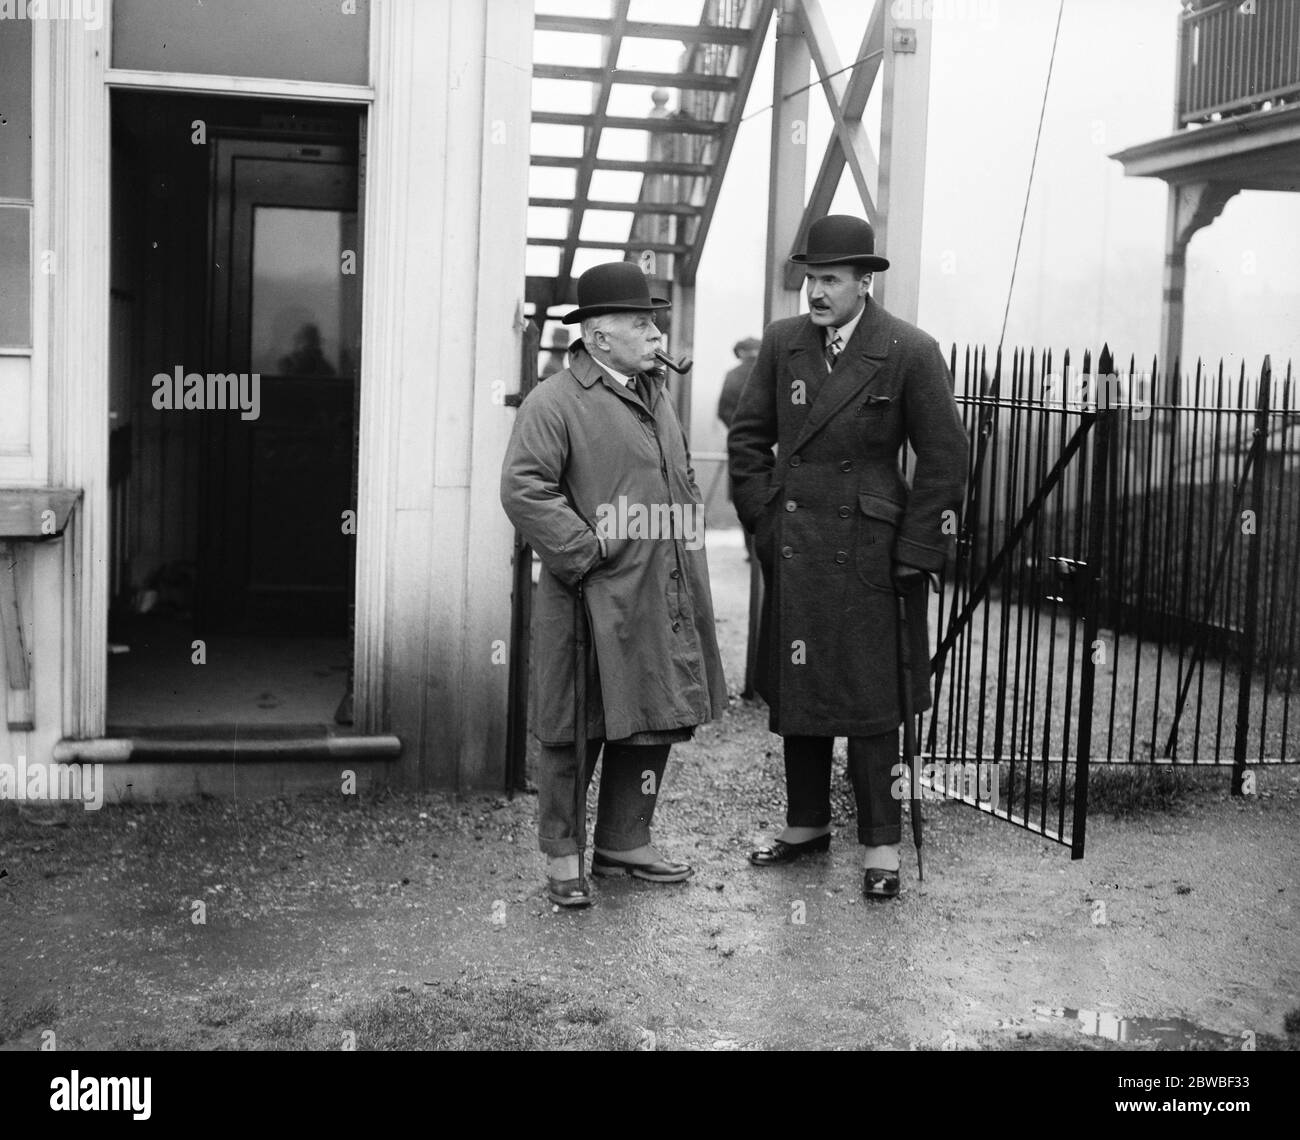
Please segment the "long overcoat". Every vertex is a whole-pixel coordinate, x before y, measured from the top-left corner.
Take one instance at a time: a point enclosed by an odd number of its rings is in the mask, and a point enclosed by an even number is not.
[[[867,298],[865,311],[831,372],[825,363],[823,330],[805,316],[776,321],[766,329],[759,357],[742,394],[728,440],[734,502],[741,521],[754,535],[767,586],[759,646],[757,689],[770,705],[770,729],[782,735],[850,736],[883,733],[900,725],[897,603],[891,573],[894,562],[929,572],[941,570],[952,547],[966,479],[969,443],[954,402],[951,375],[935,340]],[[929,707],[926,586],[919,585],[906,598],[915,706],[917,712]],[[916,455],[910,489],[901,472],[900,453],[906,441]]]
[[[596,363],[579,340],[570,351],[572,364],[536,387],[522,402],[503,465],[500,499],[510,519],[539,556],[543,566],[532,614],[532,729],[544,744],[573,742],[574,586],[584,576],[593,654],[589,664],[588,734],[613,740],[697,726],[723,714],[727,693],[716,636],[704,542],[703,501],[692,471],[683,430],[660,378],[653,377],[650,408]]]

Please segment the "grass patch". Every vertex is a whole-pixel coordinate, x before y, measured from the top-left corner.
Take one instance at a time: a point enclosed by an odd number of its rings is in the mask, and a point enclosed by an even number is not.
[[[222,994],[209,996],[201,1003],[196,1018],[200,1025],[215,1028],[232,1024],[243,1018],[253,1007],[248,1000],[228,995]]]
[[[57,1003],[51,999],[46,998],[30,1002],[11,1015],[6,1005],[0,1001],[0,1045],[10,1038],[32,1029],[52,1027],[59,1015]]]
[[[1088,796],[1089,811],[1101,812],[1116,818],[1124,818],[1151,812],[1175,811],[1185,806],[1191,794],[1207,786],[1205,771],[1190,771],[1165,765],[1144,765],[1098,765],[1089,767]],[[1217,769],[1210,778],[1223,785],[1230,779],[1231,769]]]
[[[280,1011],[260,1020],[255,1024],[254,1029],[258,1036],[286,1044],[290,1047],[307,1047],[307,1040],[319,1019],[315,1012],[292,1009],[285,1011]]]
[[[522,984],[474,986],[460,983],[419,993],[394,993],[350,1005],[342,1012],[341,1027],[355,1031],[358,1050],[570,1050],[630,1051],[636,1048],[640,1036],[635,1027],[617,1022],[608,1010],[593,1004],[571,1000],[569,995]]]

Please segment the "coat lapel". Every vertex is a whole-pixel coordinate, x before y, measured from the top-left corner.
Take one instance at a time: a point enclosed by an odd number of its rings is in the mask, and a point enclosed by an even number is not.
[[[882,309],[868,297],[867,305],[851,340],[844,348],[833,370],[827,374],[823,352],[824,339],[821,328],[808,321],[804,335],[799,338],[797,356],[802,368],[819,368],[823,380],[812,398],[808,416],[792,447],[793,452],[799,450],[826,425],[828,421],[874,379],[887,358],[890,345],[887,317]]]
[[[789,345],[789,368],[793,381],[803,382],[805,388],[804,397],[810,413],[829,377],[824,356],[824,335],[822,329],[807,318],[803,328]],[[788,398],[789,392],[782,395]]]

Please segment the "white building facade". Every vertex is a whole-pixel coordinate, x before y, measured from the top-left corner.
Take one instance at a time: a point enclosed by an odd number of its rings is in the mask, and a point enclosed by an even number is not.
[[[28,4],[0,4],[0,455],[0,658],[5,662],[0,764],[104,763],[105,800],[207,791],[275,790],[377,780],[465,789],[502,783],[506,739],[512,533],[498,503],[499,462],[515,416],[506,398],[520,386],[533,10],[532,0],[230,0]]]

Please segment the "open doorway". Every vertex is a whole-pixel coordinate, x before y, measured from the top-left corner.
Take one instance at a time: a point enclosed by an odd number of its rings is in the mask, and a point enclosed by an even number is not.
[[[110,733],[184,727],[346,724],[350,720],[361,282],[358,213],[362,123],[360,110],[244,99],[117,91],[113,98],[110,460],[111,546],[108,721]]]

